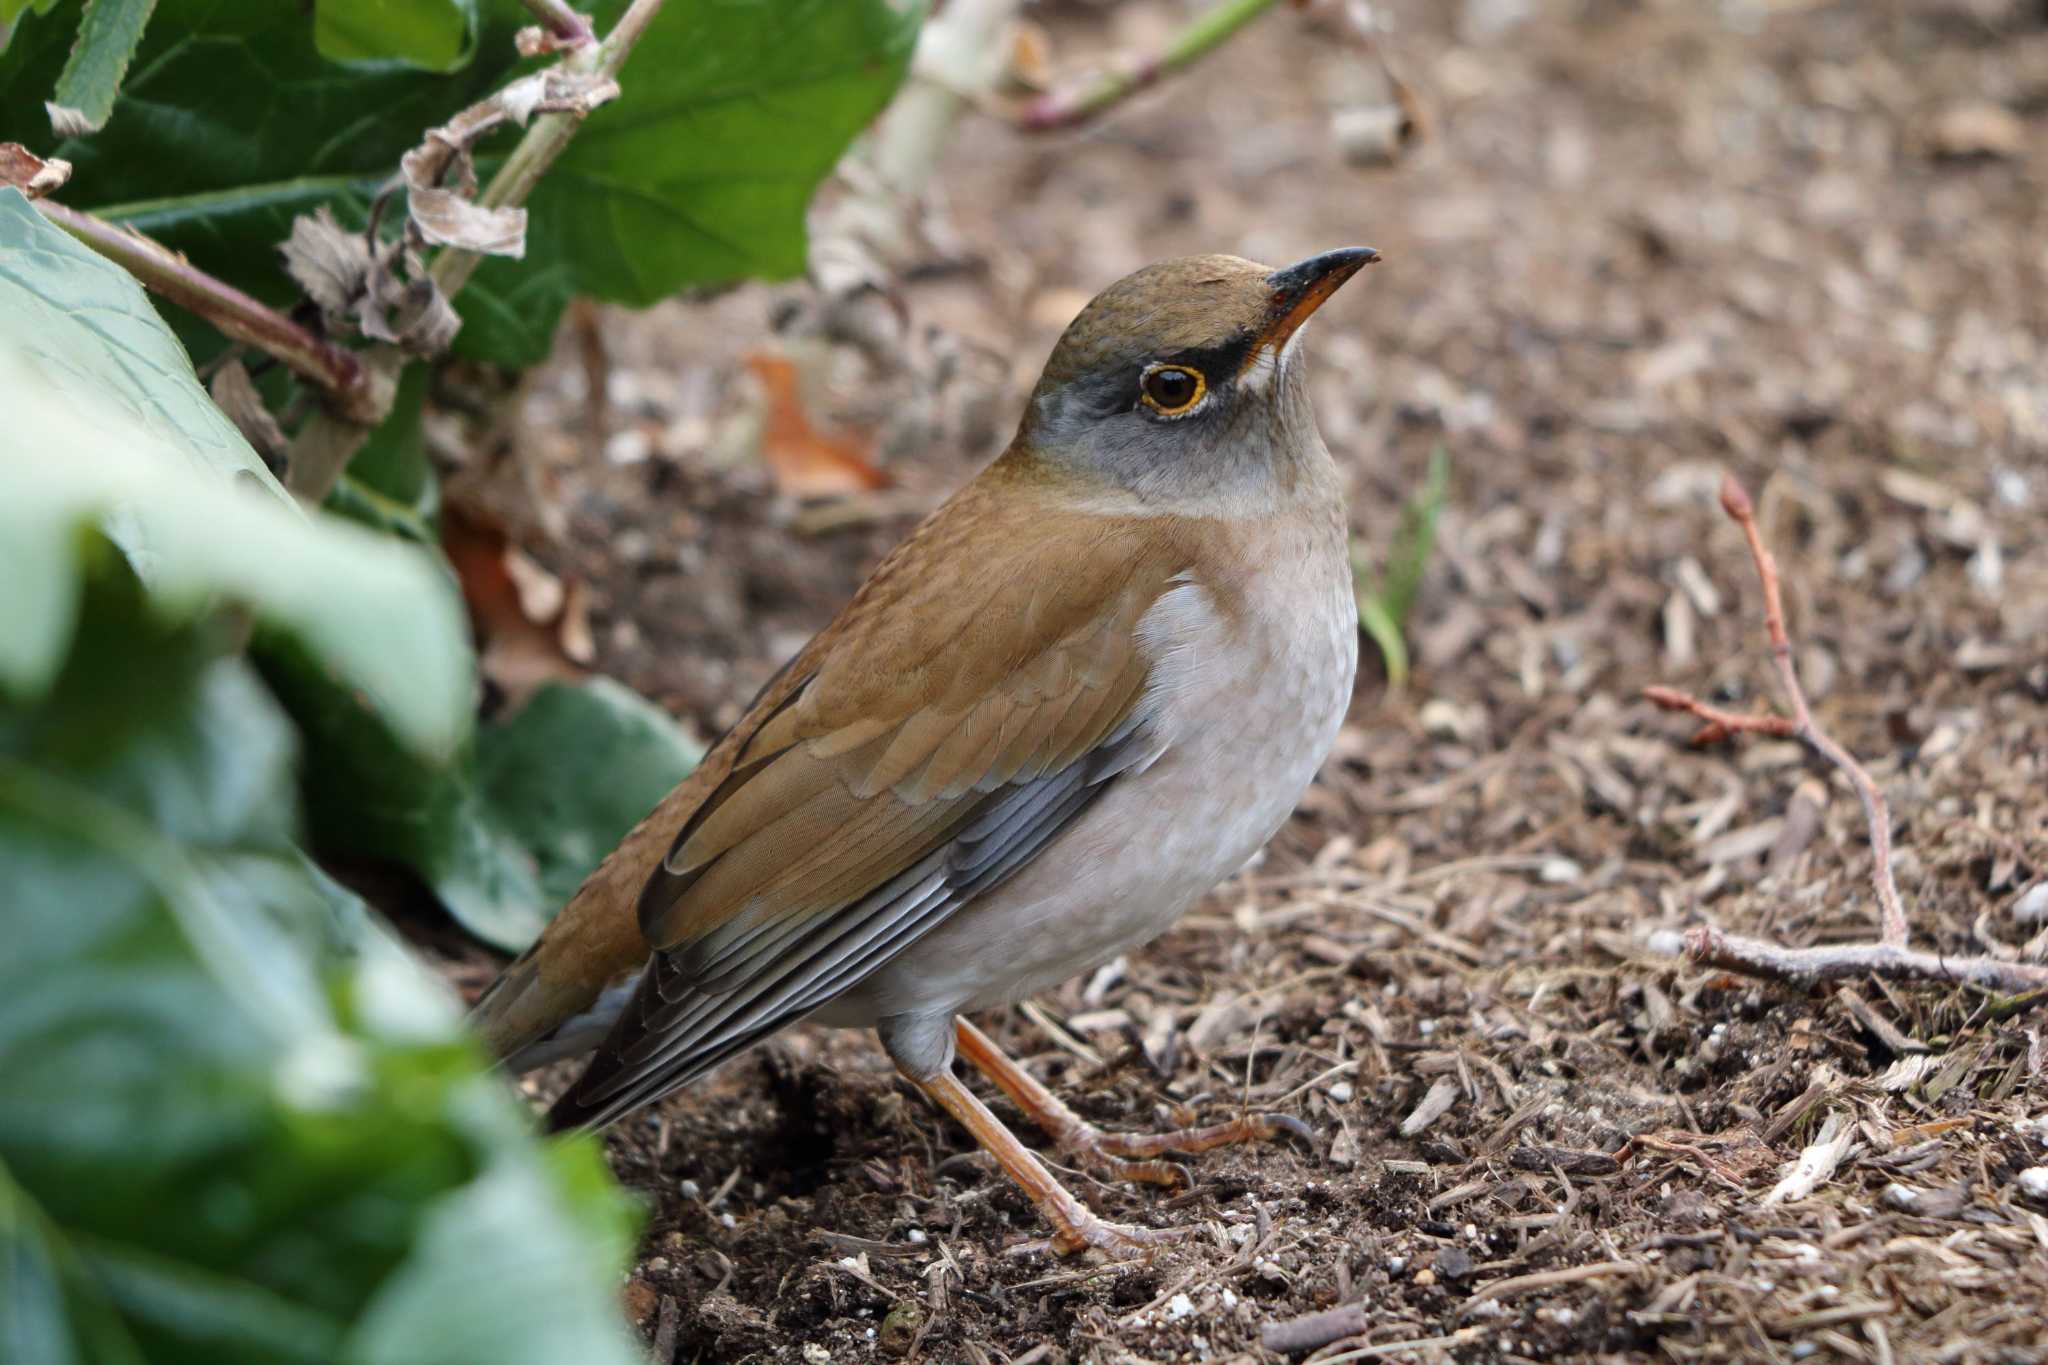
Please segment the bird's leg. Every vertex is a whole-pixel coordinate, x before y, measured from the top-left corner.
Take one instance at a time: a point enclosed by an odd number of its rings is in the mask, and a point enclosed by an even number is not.
[[[956,1040],[959,1053],[1010,1097],[1053,1141],[1060,1153],[1071,1155],[1107,1177],[1169,1186],[1189,1181],[1182,1168],[1161,1159],[1167,1152],[1197,1153],[1236,1143],[1270,1140],[1285,1132],[1307,1137],[1307,1126],[1291,1115],[1249,1114],[1225,1123],[1146,1134],[1106,1133],[1078,1115],[964,1017],[956,1021]]]
[[[1044,1243],[1027,1244],[1021,1251],[1042,1247],[1062,1256],[1090,1250],[1113,1256],[1129,1257],[1144,1254],[1151,1246],[1179,1239],[1185,1230],[1139,1228],[1112,1223],[1098,1217],[1060,1183],[1038,1158],[952,1073],[950,1048],[940,1052],[936,1066],[919,1063],[932,1049],[901,1045],[908,1040],[885,1022],[879,1031],[900,1072],[939,1108],[956,1119],[1026,1194],[1054,1232]]]

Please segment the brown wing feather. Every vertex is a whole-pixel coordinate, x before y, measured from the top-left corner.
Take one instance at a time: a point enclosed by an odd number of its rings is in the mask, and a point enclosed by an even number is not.
[[[858,981],[958,907],[1026,862],[1150,742],[1136,732],[1148,668],[1136,626],[1184,566],[1184,555],[1161,524],[1054,513],[1014,487],[993,498],[981,483],[967,489],[886,560],[838,620],[794,662],[795,687],[736,744],[733,772],[685,824],[640,898],[641,927],[657,954],[635,1001],[556,1114],[557,1122],[600,1122],[661,1093]]]

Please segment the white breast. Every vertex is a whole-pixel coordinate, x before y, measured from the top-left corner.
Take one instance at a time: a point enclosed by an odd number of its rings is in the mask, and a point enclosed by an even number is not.
[[[1240,868],[1288,817],[1331,747],[1352,693],[1357,657],[1357,625],[1342,542],[1329,528],[1304,528],[1299,544],[1280,544],[1244,587],[1243,609],[1226,618],[1205,588],[1191,581],[1170,590],[1140,622],[1140,640],[1155,662],[1146,705],[1163,743],[1160,757],[1142,772],[1128,773],[1025,870],[924,938],[825,1016],[833,1023],[936,1008],[973,1009],[1015,1000],[1078,974],[1163,931],[1214,885]]]

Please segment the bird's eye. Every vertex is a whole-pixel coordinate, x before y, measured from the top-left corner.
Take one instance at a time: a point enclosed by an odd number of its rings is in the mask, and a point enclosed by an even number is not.
[[[1170,417],[1184,415],[1200,403],[1206,393],[1206,382],[1200,372],[1186,366],[1155,364],[1147,369],[1141,379],[1141,400],[1158,415]]]

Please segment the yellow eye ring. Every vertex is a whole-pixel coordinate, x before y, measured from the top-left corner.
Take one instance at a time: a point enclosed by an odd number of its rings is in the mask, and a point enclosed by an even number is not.
[[[1186,365],[1157,363],[1147,367],[1140,380],[1140,396],[1142,403],[1162,417],[1176,417],[1186,415],[1202,402],[1207,392],[1206,380],[1201,372]]]

